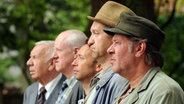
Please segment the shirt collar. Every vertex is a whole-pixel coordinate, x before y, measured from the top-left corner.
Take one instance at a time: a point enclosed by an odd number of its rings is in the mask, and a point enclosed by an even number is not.
[[[73,75],[70,79],[66,79],[63,83],[65,83],[69,86],[75,79],[75,77]]]
[[[147,88],[149,85],[151,81],[160,70],[161,70],[160,67],[152,67],[145,75],[140,82],[139,86],[138,84],[138,88],[139,90],[137,91],[141,91]]]
[[[91,80],[90,85],[91,86],[95,85],[94,84],[94,82],[97,82],[94,80],[98,80],[97,85],[98,86],[102,87],[103,86],[104,86],[115,73],[113,72],[111,68],[112,68],[111,65],[110,67],[106,68],[108,69],[102,70],[100,72],[95,75],[95,77]]]
[[[54,89],[57,84],[62,76],[62,74],[60,74],[52,80],[47,84],[44,86],[47,91],[46,96],[46,100],[48,98],[51,93]],[[38,86],[39,90],[43,85],[39,83],[39,88]],[[38,90],[38,95],[40,93]]]

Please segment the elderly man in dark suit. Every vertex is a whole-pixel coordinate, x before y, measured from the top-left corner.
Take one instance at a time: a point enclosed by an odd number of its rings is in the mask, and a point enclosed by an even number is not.
[[[53,59],[54,41],[41,41],[36,43],[34,48],[32,49],[29,60],[28,59],[27,64],[29,67],[30,74],[33,79],[37,80],[38,81],[34,83],[29,86],[25,91],[24,95],[23,104],[53,104],[57,99],[59,91],[63,82],[66,78],[65,76],[60,74],[56,71],[55,72],[55,67]]]

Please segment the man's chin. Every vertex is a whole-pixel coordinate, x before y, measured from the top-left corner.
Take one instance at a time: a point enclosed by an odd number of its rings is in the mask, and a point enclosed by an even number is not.
[[[31,77],[33,80],[37,80],[37,77],[36,77],[32,75]]]
[[[92,55],[95,59],[99,57],[100,56],[96,53],[98,52],[94,52],[93,50]]]
[[[112,70],[116,73],[118,73],[118,68],[113,66],[112,64]]]
[[[60,72],[60,69],[56,67],[55,71],[56,70],[58,72]]]

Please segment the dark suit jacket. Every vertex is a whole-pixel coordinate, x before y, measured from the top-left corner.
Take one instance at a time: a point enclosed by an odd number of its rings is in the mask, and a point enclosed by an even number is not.
[[[39,83],[37,82],[35,82],[32,84],[27,88],[26,89],[24,93],[24,95],[23,104],[35,104],[38,93],[38,87]],[[45,103],[46,104],[55,104],[56,101],[58,97],[59,93],[60,90],[63,82],[66,78],[63,74],[61,78],[58,82],[58,83],[53,90],[49,97]]]
[[[83,99],[84,93],[83,87],[82,86],[80,82],[78,80],[77,82],[74,86],[70,94],[64,103],[65,104],[78,104],[78,100]]]

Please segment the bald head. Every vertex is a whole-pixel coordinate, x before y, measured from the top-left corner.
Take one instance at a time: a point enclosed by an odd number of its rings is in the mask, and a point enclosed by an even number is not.
[[[80,47],[86,43],[87,37],[82,31],[78,30],[67,30],[63,32],[62,32],[57,36],[56,41],[62,42],[63,44],[63,42],[70,47]]]

